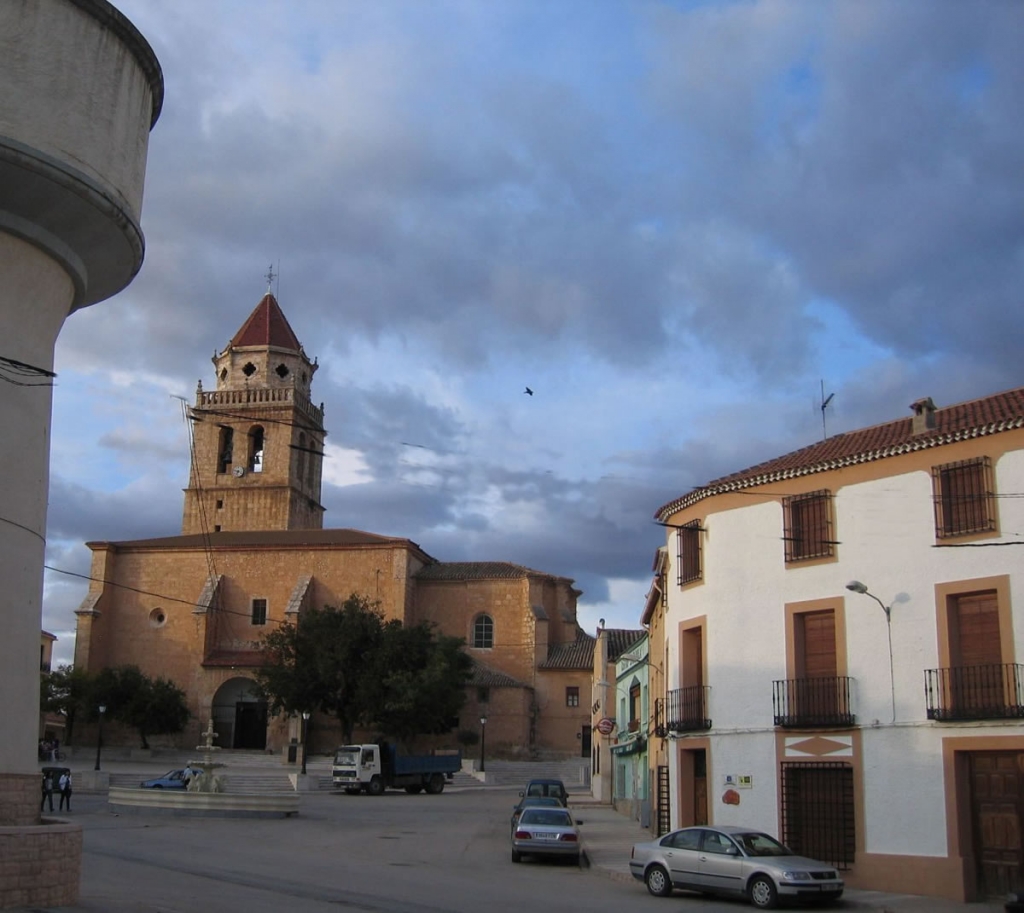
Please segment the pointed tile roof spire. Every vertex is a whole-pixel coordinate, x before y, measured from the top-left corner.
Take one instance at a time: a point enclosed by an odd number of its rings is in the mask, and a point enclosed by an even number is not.
[[[230,342],[231,347],[258,346],[271,346],[301,352],[302,347],[284,315],[274,295],[268,291]]]

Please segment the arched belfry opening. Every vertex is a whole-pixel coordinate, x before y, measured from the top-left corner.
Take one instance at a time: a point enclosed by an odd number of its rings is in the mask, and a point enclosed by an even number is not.
[[[194,442],[190,480],[185,492],[182,531],[185,535],[221,531],[261,531],[323,528],[323,507],[320,501],[321,476],[319,461],[324,442],[323,407],[312,404],[310,382],[319,365],[308,358],[273,295],[269,290],[226,347],[213,355],[216,388],[207,392],[200,381],[191,414]]]

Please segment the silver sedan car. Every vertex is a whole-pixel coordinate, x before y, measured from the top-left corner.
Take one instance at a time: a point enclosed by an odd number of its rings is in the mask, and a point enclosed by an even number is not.
[[[674,831],[657,840],[634,845],[630,862],[631,873],[636,879],[644,881],[650,893],[657,896],[669,896],[675,888],[705,892],[744,896],[757,908],[768,909],[776,906],[780,898],[834,901],[843,895],[844,883],[833,866],[797,855],[769,835],[752,829],[733,826],[696,826]]]
[[[512,861],[517,864],[524,855],[546,856],[566,858],[578,863],[580,859],[581,845],[579,828],[570,811],[565,807],[524,807],[512,832]]]

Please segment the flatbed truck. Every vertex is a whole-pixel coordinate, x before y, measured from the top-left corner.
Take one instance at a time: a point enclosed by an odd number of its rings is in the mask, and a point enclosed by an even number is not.
[[[438,794],[443,791],[446,779],[451,780],[455,772],[461,769],[461,753],[457,750],[438,752],[427,755],[407,756],[399,755],[395,745],[385,744],[343,745],[336,750],[332,772],[332,780],[335,788],[343,788],[348,795],[363,791],[370,795],[379,795],[389,788],[401,788],[412,794],[425,791],[429,794]]]

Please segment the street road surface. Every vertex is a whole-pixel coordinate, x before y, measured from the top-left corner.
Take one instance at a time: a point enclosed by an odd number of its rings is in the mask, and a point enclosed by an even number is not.
[[[551,862],[510,863],[509,818],[517,793],[511,789],[446,792],[438,797],[391,792],[381,797],[353,796],[323,792],[303,795],[301,815],[290,819],[223,819],[111,814],[102,796],[77,796],[73,817],[84,825],[85,839],[81,903],[72,910],[91,913],[253,913],[291,911],[367,913],[493,913],[529,911],[619,913],[624,909],[666,911],[666,902],[649,896],[642,884],[617,884],[599,872]],[[735,903],[706,902],[691,896],[667,902],[670,907],[682,902],[690,909],[738,909]]]

